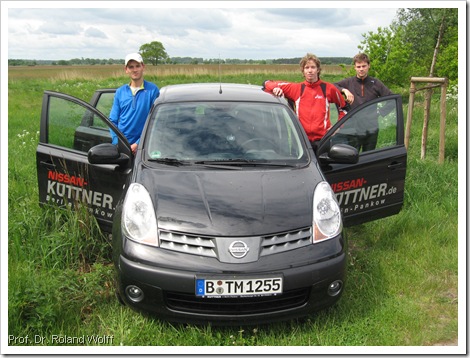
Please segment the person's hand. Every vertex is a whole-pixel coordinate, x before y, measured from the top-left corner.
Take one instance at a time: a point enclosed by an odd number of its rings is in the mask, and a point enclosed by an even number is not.
[[[133,154],[135,155],[137,150],[138,145],[139,144],[135,143],[131,145],[131,149]]]
[[[283,96],[283,90],[281,88],[277,87],[275,88],[274,88],[272,92],[273,92],[274,95],[279,97]]]
[[[354,96],[349,90],[344,88],[342,91],[342,92],[345,96],[346,97],[345,99],[347,103],[352,104],[354,101]]]

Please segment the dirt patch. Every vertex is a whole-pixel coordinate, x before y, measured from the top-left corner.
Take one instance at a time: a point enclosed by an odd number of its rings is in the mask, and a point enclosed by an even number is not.
[[[440,343],[433,344],[433,346],[458,346],[458,338],[456,338],[453,340],[442,342],[438,342]]]

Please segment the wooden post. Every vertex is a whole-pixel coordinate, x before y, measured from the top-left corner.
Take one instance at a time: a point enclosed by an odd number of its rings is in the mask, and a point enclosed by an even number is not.
[[[440,133],[439,156],[439,163],[444,163],[445,147],[445,138],[446,104],[446,90],[448,81],[447,78],[423,77],[412,77],[411,80],[409,105],[408,110],[405,137],[405,145],[408,150],[411,128],[412,114],[414,103],[415,93],[420,90],[426,90],[425,100],[423,130],[421,144],[421,159],[424,159],[426,152],[427,137],[431,103],[432,88],[439,86],[441,87],[440,112]],[[423,88],[416,89],[415,82],[421,83],[436,84],[438,85],[429,85]]]
[[[440,129],[439,152],[439,163],[443,163],[444,162],[445,152],[445,137],[446,115],[446,93],[448,82],[447,77],[446,80],[441,86],[440,112]]]
[[[426,151],[428,134],[428,127],[430,114],[431,102],[432,92],[432,88],[427,88],[425,92],[424,114],[424,115],[421,144],[421,159],[424,159],[426,155]]]
[[[412,119],[412,113],[414,105],[414,101],[416,89],[416,86],[414,81],[412,81],[410,87],[410,92],[408,108],[407,117],[406,127],[405,136],[405,146],[408,150],[411,127]]]

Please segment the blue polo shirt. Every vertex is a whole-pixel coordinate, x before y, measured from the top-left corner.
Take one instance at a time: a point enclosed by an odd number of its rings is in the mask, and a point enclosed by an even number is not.
[[[143,87],[133,94],[129,84],[119,87],[116,91],[113,104],[109,118],[125,136],[130,144],[139,143],[143,128],[152,105],[155,100],[160,94],[159,89],[155,84],[144,80]],[[114,131],[110,130],[113,145],[118,143],[118,138]]]

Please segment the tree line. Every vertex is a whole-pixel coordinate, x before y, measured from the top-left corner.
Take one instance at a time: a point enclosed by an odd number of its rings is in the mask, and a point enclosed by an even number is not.
[[[301,57],[292,58],[272,59],[263,60],[243,59],[216,59],[205,59],[198,57],[168,57],[168,58],[160,62],[160,64],[189,64],[193,65],[204,64],[248,64],[252,65],[261,64],[299,64]],[[64,66],[73,65],[110,65],[117,64],[121,65],[124,63],[124,59],[105,59],[75,58],[77,59],[65,60],[37,60],[15,59],[8,59],[8,66],[29,66],[52,65]],[[321,58],[322,64],[351,64],[353,58],[347,57],[325,57]]]
[[[69,60],[38,60],[16,59],[8,59],[8,66],[25,66],[48,65],[58,65],[62,66],[71,65],[101,65],[120,64],[124,64],[124,59],[102,59],[80,58],[76,58]]]

